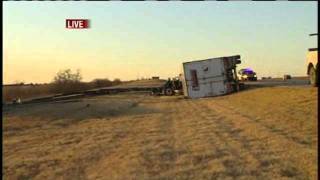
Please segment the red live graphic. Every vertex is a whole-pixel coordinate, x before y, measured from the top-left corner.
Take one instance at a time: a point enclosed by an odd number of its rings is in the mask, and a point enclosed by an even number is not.
[[[66,28],[71,29],[84,29],[89,28],[89,20],[87,19],[66,19]]]

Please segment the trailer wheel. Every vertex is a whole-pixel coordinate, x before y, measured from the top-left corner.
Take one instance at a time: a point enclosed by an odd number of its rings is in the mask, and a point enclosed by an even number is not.
[[[170,96],[172,96],[174,93],[172,89],[171,88],[167,88],[165,91],[165,95]]]

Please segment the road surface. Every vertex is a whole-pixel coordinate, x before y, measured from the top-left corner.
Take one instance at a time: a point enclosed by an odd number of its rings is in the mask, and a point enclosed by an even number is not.
[[[250,87],[251,86],[259,86],[263,87],[272,86],[310,86],[309,80],[303,79],[290,79],[288,80],[266,80],[250,81],[244,82],[244,84]]]

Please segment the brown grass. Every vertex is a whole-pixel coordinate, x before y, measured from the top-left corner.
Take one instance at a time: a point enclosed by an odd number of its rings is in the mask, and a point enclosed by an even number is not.
[[[317,88],[278,88],[254,89],[227,96],[194,100],[184,99],[180,97],[155,97],[140,95],[126,95],[104,96],[63,103],[20,106],[4,109],[3,132],[3,173],[3,179],[317,179]]]
[[[48,96],[61,93],[71,93],[85,91],[90,89],[108,87],[112,86],[115,87],[133,87],[156,86],[160,86],[164,84],[166,80],[143,80],[135,81],[137,80],[127,81],[123,81],[117,80],[111,81],[107,79],[97,79],[90,82],[71,83],[65,84],[57,84],[51,83],[47,84],[27,85],[3,85],[3,102],[7,103],[11,102],[15,99],[19,98],[22,100],[28,100],[33,98],[37,98],[45,96]]]
[[[3,86],[3,101],[6,102],[12,102],[14,99],[19,98],[22,100],[28,100],[33,98],[37,98],[46,96],[50,96],[55,94],[66,93],[70,93],[79,91],[83,91],[95,88],[97,84],[91,83],[84,83],[80,82],[82,83],[69,84],[71,83],[65,85],[61,84],[61,85],[52,84],[52,83],[48,84],[32,85],[27,85]]]
[[[34,86],[29,85],[11,86],[3,86],[3,94],[2,94],[4,103],[5,102],[9,102],[17,98],[26,99],[30,98],[34,98],[38,97],[45,96],[53,94],[50,89],[51,89],[50,85],[48,84],[45,85],[32,85]]]

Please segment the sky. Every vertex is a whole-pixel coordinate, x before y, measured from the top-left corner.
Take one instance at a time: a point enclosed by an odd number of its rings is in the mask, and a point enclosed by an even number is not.
[[[47,83],[52,81],[56,73],[60,70],[69,68],[73,70],[80,69],[84,81],[90,81],[96,78],[103,78],[127,80],[157,76],[164,78],[177,76],[181,71],[182,62],[224,56],[241,55],[242,62],[237,69],[249,67],[256,71],[258,76],[282,76],[288,74],[295,76],[306,76],[306,55],[308,48],[317,47],[317,37],[308,35],[317,32],[317,2],[294,2],[290,1],[256,2],[249,1],[229,2],[206,1],[202,2],[157,1],[129,2],[119,1],[93,2],[79,1],[75,2],[63,1],[32,2],[6,1],[3,5],[3,78],[4,85],[20,81],[27,83]],[[90,19],[90,29],[66,29],[65,24],[66,19],[81,19]]]

